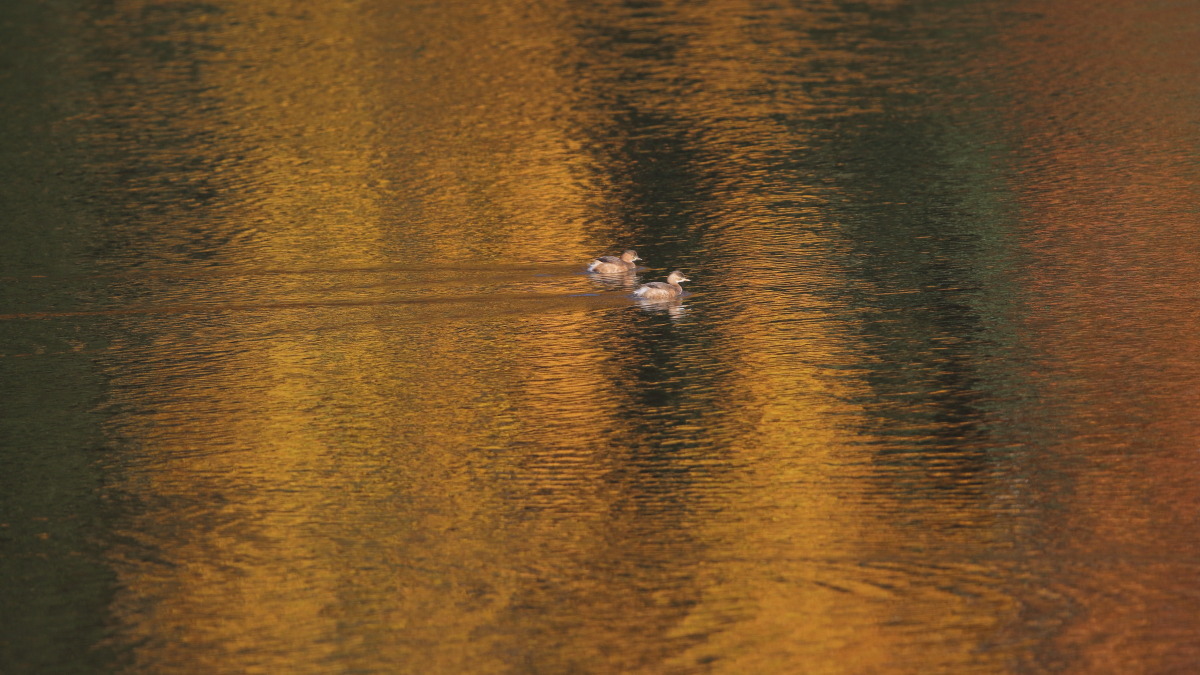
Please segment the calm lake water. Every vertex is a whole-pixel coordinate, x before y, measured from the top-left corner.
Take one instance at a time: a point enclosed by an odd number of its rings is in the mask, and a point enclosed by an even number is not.
[[[2,673],[1176,673],[1200,671],[1200,2],[1169,1],[551,2],[53,0],[4,3],[0,20],[0,665]],[[639,305],[628,291],[678,268],[694,279],[681,302]],[[587,260],[634,247],[646,266],[628,279],[587,276]]]

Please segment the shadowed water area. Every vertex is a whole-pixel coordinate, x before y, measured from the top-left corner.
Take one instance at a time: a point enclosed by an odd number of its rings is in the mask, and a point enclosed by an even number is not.
[[[1200,670],[1200,28],[1200,4],[1163,1],[505,2],[52,0],[3,3],[0,27],[0,673],[1162,673]],[[692,279],[682,301],[635,302],[629,291],[676,268]],[[617,278],[585,274],[588,260],[635,247],[644,267]]]

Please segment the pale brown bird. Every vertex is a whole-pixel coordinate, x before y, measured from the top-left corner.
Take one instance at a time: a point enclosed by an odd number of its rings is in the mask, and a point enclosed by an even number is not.
[[[606,273],[613,273],[624,272],[636,269],[635,261],[641,260],[634,250],[627,250],[622,253],[620,257],[612,256],[605,256],[594,259],[589,264],[587,269],[589,272]]]
[[[667,300],[681,297],[683,290],[679,283],[689,281],[681,272],[677,270],[669,274],[666,282],[649,282],[638,287],[632,292],[636,296],[650,300]]]

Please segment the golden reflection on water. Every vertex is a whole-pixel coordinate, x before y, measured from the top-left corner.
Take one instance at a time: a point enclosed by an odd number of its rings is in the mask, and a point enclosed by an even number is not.
[[[1045,20],[1013,32],[1003,53],[1016,57],[1009,84],[1020,93],[1010,119],[1022,137],[1020,172],[1032,179],[1016,191],[1027,221],[1031,302],[1047,309],[1031,316],[1022,331],[1039,356],[1036,377],[1046,396],[1062,402],[1062,440],[1036,462],[1073,475],[1068,493],[1045,525],[1060,534],[1052,555],[1064,561],[1047,579],[1048,593],[1076,591],[1082,610],[1044,650],[1070,655],[1069,672],[1143,672],[1193,669],[1200,658],[1194,637],[1200,605],[1177,581],[1196,578],[1196,556],[1176,535],[1195,528],[1197,450],[1200,432],[1195,411],[1200,403],[1197,295],[1200,282],[1195,231],[1198,173],[1196,134],[1179,132],[1196,124],[1189,106],[1179,104],[1200,76],[1200,64],[1193,57],[1197,7],[1159,3],[1113,6],[1094,11],[1076,2],[1038,8]],[[1169,657],[1157,651],[1169,643]]]
[[[1031,454],[1042,440],[992,426],[1038,418],[1040,403],[1016,398],[990,408],[954,402],[1016,386],[1090,397],[1077,417],[1044,424],[1079,443],[1100,417],[1145,424],[1163,443],[1133,475],[1175,476],[1192,466],[1194,396],[1151,393],[1195,380],[1187,327],[1136,305],[1109,325],[1096,320],[1127,291],[1183,313],[1191,295],[1165,293],[1150,274],[1130,280],[1105,276],[1111,267],[1140,269],[1132,238],[1101,248],[1068,226],[1096,213],[1071,190],[1088,185],[1137,185],[1111,199],[1177,215],[1189,209],[1167,167],[1120,164],[1056,144],[1065,134],[1039,131],[1046,109],[1083,122],[1101,98],[1039,99],[1040,65],[1071,63],[1071,51],[1028,58],[1037,34],[1015,36],[1026,56],[996,88],[1017,87],[1030,101],[1012,113],[1024,170],[1066,175],[1018,196],[1033,257],[1032,297],[1050,304],[1014,329],[999,290],[972,295],[970,336],[921,303],[935,281],[857,271],[855,198],[851,165],[835,181],[804,164],[819,128],[854,141],[864,118],[937,89],[889,59],[887,31],[907,27],[905,7],[765,9],[748,2],[612,6],[565,4],[380,7],[365,1],[312,9],[285,2],[183,4],[125,3],[89,26],[89,38],[109,53],[88,114],[71,121],[95,157],[108,220],[93,248],[105,281],[72,311],[42,311],[36,319],[76,321],[120,338],[96,357],[108,384],[106,434],[120,451],[106,495],[126,505],[109,553],[118,580],[111,640],[140,672],[962,672],[1051,663],[1128,615],[1102,605],[1075,624],[1051,595],[1101,587],[1104,577],[1054,578],[1082,570],[1079,560],[1031,561],[1028,510],[1042,515],[1027,470],[1006,465],[1014,445]],[[1086,468],[1052,527],[1095,534],[1098,541],[1147,543],[1128,527],[1187,516],[1158,499],[1143,503],[1118,472]],[[637,245],[653,276],[679,266],[696,279],[695,294],[670,307],[643,307],[580,271],[587,259]],[[1050,371],[989,377],[986,365],[953,363],[961,342],[1004,343],[1015,329]],[[982,268],[950,280],[986,286],[1009,253],[999,236],[972,249]],[[1154,238],[1149,217],[1142,223],[1155,265],[1180,241]],[[1125,360],[1117,364],[1079,352],[1116,340]],[[963,163],[979,194],[993,190],[994,173]],[[863,306],[877,312],[905,351],[875,334]],[[1102,670],[1116,664],[1103,641],[1083,661]],[[1136,149],[1167,147],[1173,134],[1132,139]],[[166,127],[173,133],[128,146],[126,136]],[[1183,264],[1170,268],[1177,288],[1197,281]],[[1103,518],[1114,500],[1123,505],[1120,521]],[[1190,501],[1190,486],[1160,485]],[[914,239],[898,225],[884,236]]]
[[[612,95],[642,97],[647,122],[672,120],[697,132],[680,140],[711,200],[689,199],[696,228],[664,238],[663,256],[693,245],[711,253],[709,294],[664,317],[626,305],[518,302],[512,313],[486,303],[287,308],[121,319],[118,332],[139,336],[135,346],[108,356],[110,434],[129,450],[119,491],[142,499],[113,554],[122,589],[113,608],[137,670],[322,670],[323,666],[427,672],[692,670],[713,662],[726,672],[781,671],[810,658],[823,670],[869,671],[910,664],[965,664],[1006,609],[1003,598],[965,600],[937,587],[937,553],[924,569],[877,555],[900,540],[943,551],[984,546],[979,529],[925,535],[886,516],[897,509],[852,480],[867,470],[857,449],[874,441],[842,421],[857,390],[852,378],[830,378],[826,365],[853,363],[852,348],[818,319],[772,326],[784,307],[822,309],[824,302],[795,290],[839,284],[829,265],[780,265],[789,252],[837,247],[818,232],[818,212],[802,230],[758,230],[753,215],[776,201],[821,202],[801,176],[772,181],[744,169],[791,131],[766,124],[770,110],[738,108],[735,91],[770,86],[770,57],[760,50],[801,38],[766,21],[726,23],[746,8],[735,4],[625,16],[647,41],[679,41],[682,47],[640,80],[616,66],[580,73],[557,67],[604,40],[602,16],[419,9],[403,18],[363,4],[310,17],[294,7],[223,6],[202,38],[215,54],[199,74],[213,106],[177,121],[215,144],[206,152],[239,160],[218,171],[224,187],[214,199],[232,228],[219,264],[254,270],[324,265],[367,269],[401,261],[579,261],[648,235],[636,153],[622,155],[589,136],[614,115]],[[181,297],[328,299],[328,283],[312,272],[249,289],[239,276],[192,280]],[[344,280],[342,293],[381,300],[464,282],[412,274],[417,291],[393,275],[369,271]],[[769,288],[790,288],[741,305],[718,299],[739,287]],[[466,282],[466,296],[486,297],[504,284],[487,274]],[[955,503],[933,521],[983,518],[976,505]],[[540,285],[575,290],[586,281],[558,275]],[[768,196],[743,192],[750,179],[769,182]],[[206,244],[159,237],[187,253]],[[644,137],[634,119],[628,142]],[[944,630],[925,642],[913,634]]]

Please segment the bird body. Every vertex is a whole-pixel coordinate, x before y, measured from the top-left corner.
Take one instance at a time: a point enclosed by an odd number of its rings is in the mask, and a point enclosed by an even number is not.
[[[606,273],[615,273],[631,271],[637,268],[635,261],[641,260],[633,250],[626,250],[619,257],[615,256],[605,256],[594,259],[589,264],[587,269],[589,272]]]
[[[669,274],[666,282],[649,282],[638,287],[632,292],[635,296],[650,300],[668,300],[680,297],[683,293],[680,282],[691,281],[677,270]]]

